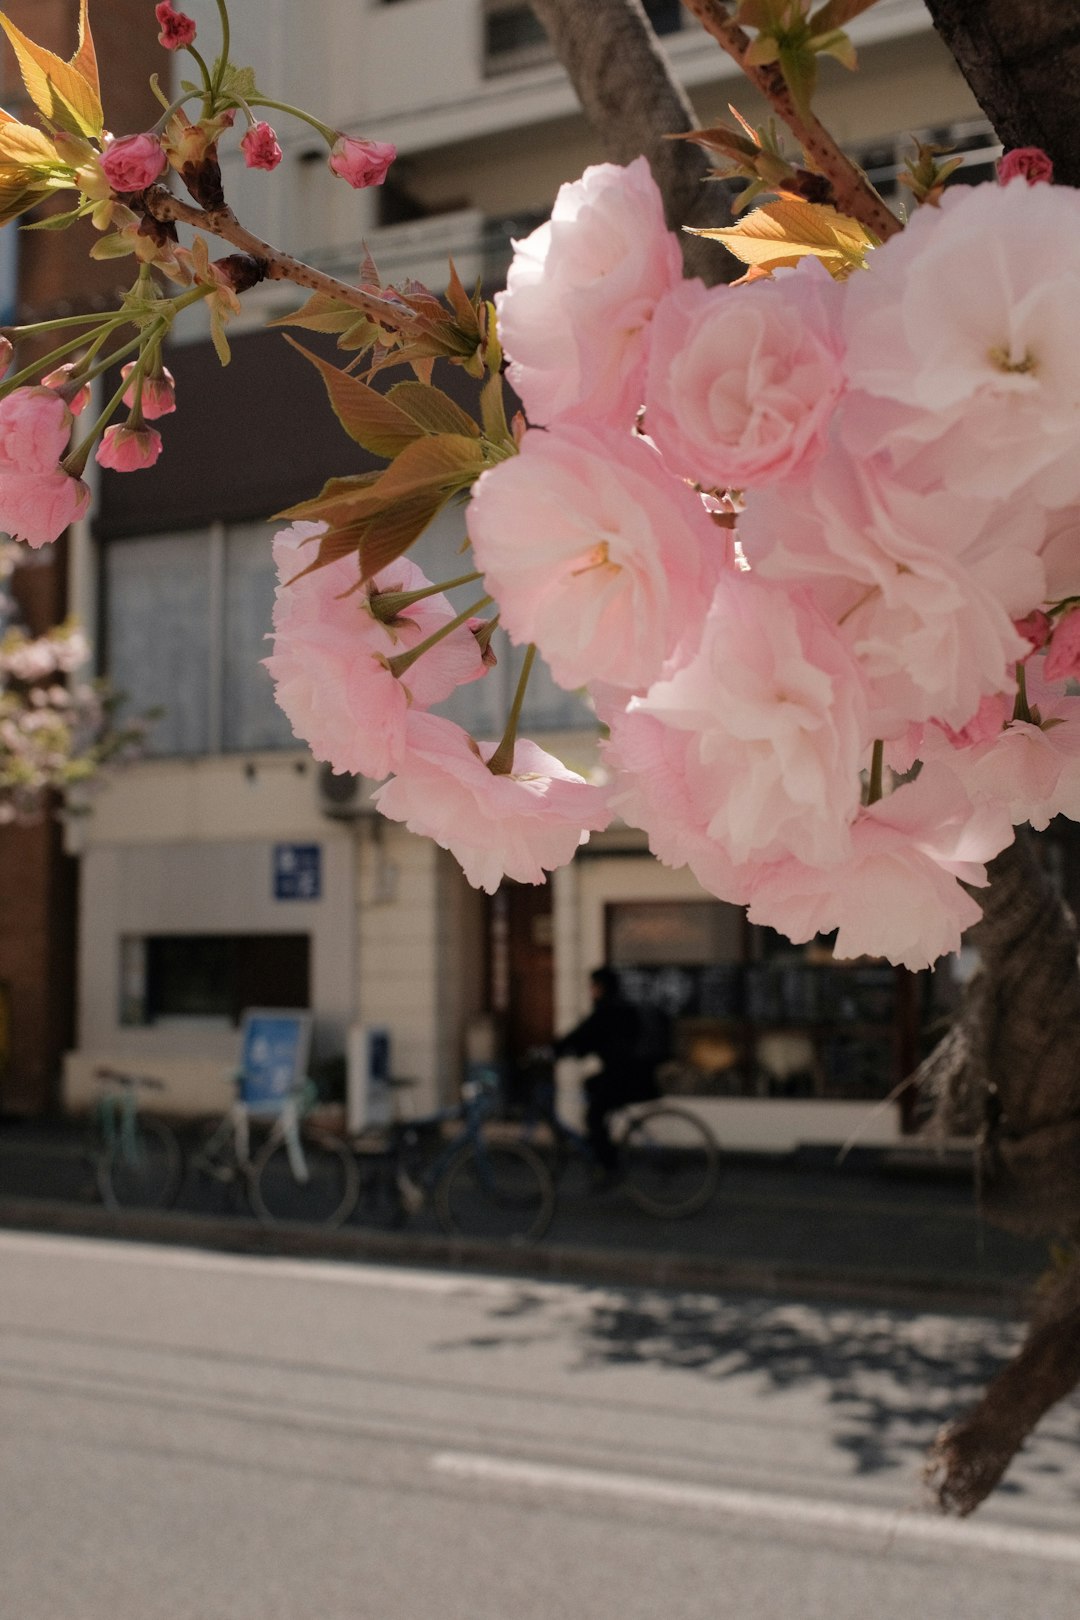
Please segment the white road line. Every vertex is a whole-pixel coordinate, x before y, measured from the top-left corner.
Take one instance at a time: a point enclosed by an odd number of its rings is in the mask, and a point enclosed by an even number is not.
[[[564,1285],[524,1278],[495,1278],[463,1272],[430,1271],[344,1260],[340,1262],[297,1260],[267,1255],[239,1255],[145,1243],[0,1230],[0,1259],[5,1252],[60,1256],[67,1252],[80,1258],[146,1266],[159,1270],[209,1271],[278,1277],[290,1280],[329,1282],[342,1286],[375,1287],[438,1295],[475,1294],[504,1297],[527,1288],[531,1295],[561,1296]],[[569,1291],[582,1292],[578,1285],[569,1284]]]
[[[492,1455],[447,1451],[431,1456],[429,1466],[435,1473],[454,1478],[704,1511],[722,1517],[766,1521],[865,1534],[888,1541],[914,1542],[1033,1558],[1051,1562],[1080,1565],[1080,1537],[980,1523],[961,1522],[920,1513],[896,1511],[777,1494],[708,1487],[637,1476],[538,1463]]]

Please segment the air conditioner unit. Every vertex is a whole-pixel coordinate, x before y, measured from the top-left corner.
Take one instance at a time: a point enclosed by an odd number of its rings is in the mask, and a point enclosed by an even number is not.
[[[373,811],[366,797],[365,777],[347,773],[335,773],[329,763],[323,763],[318,766],[317,779],[318,806],[322,814],[330,818],[350,821]]]

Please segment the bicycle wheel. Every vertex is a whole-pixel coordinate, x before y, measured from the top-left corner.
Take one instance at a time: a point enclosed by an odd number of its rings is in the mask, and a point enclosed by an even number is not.
[[[354,1158],[347,1145],[335,1137],[305,1130],[300,1138],[304,1175],[297,1177],[284,1138],[271,1136],[254,1161],[250,1181],[251,1202],[259,1219],[271,1224],[282,1222],[301,1222],[337,1227],[347,1218],[356,1201],[359,1189],[359,1176]]]
[[[452,1234],[501,1242],[522,1242],[539,1239],[549,1227],[554,1209],[555,1197],[552,1178],[538,1155],[521,1143],[483,1143],[466,1145],[453,1158],[435,1186],[435,1209],[444,1231]]]
[[[689,1215],[702,1207],[714,1193],[718,1179],[718,1147],[708,1127],[692,1112],[676,1107],[659,1106],[647,1109],[631,1121],[620,1141],[620,1164],[627,1192],[642,1209],[663,1219]]]
[[[176,1199],[183,1177],[183,1160],[178,1140],[171,1128],[159,1121],[149,1118],[137,1118],[131,1131],[120,1129],[110,1146],[103,1151],[96,1164],[97,1183],[102,1200],[108,1208],[116,1210],[132,1207],[165,1208]]]

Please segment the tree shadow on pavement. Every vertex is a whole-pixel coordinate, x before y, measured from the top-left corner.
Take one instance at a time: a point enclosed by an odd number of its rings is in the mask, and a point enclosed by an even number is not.
[[[650,1366],[745,1386],[748,1400],[803,1389],[815,1394],[829,1412],[830,1442],[849,1455],[854,1474],[865,1475],[910,1464],[920,1456],[940,1426],[972,1404],[1019,1341],[1020,1328],[1008,1322],[855,1307],[676,1294],[632,1288],[581,1291],[567,1307],[527,1286],[492,1311],[492,1331],[468,1342],[479,1350],[571,1333],[578,1368]],[[1031,1472],[1056,1474],[1055,1441],[1075,1449],[1077,1408],[1066,1405],[1043,1431],[1044,1444],[1027,1461]],[[1023,1490],[1015,1475],[1002,1489]]]

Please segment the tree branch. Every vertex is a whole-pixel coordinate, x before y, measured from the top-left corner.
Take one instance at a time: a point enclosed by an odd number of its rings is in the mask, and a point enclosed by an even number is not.
[[[756,65],[746,62],[746,53],[751,41],[745,31],[733,22],[724,0],[682,0],[687,8],[730,56],[788,126],[811,161],[830,182],[838,210],[859,222],[882,242],[900,231],[903,227],[863,175],[813,115],[805,116],[798,111],[778,64]]]
[[[152,217],[160,221],[182,222],[225,240],[255,260],[262,270],[265,279],[287,281],[315,292],[320,292],[378,318],[378,306],[360,289],[316,269],[265,242],[241,226],[229,207],[204,210],[187,203],[161,187],[154,187],[145,194],[145,204]]]
[[[708,179],[712,171],[705,153],[691,143],[664,138],[696,129],[695,114],[638,0],[531,0],[588,118],[613,162],[626,163],[644,153],[664,200],[669,228],[729,225],[732,220],[726,186]],[[742,272],[739,264],[714,241],[688,235],[682,241],[685,272],[711,284]]]

